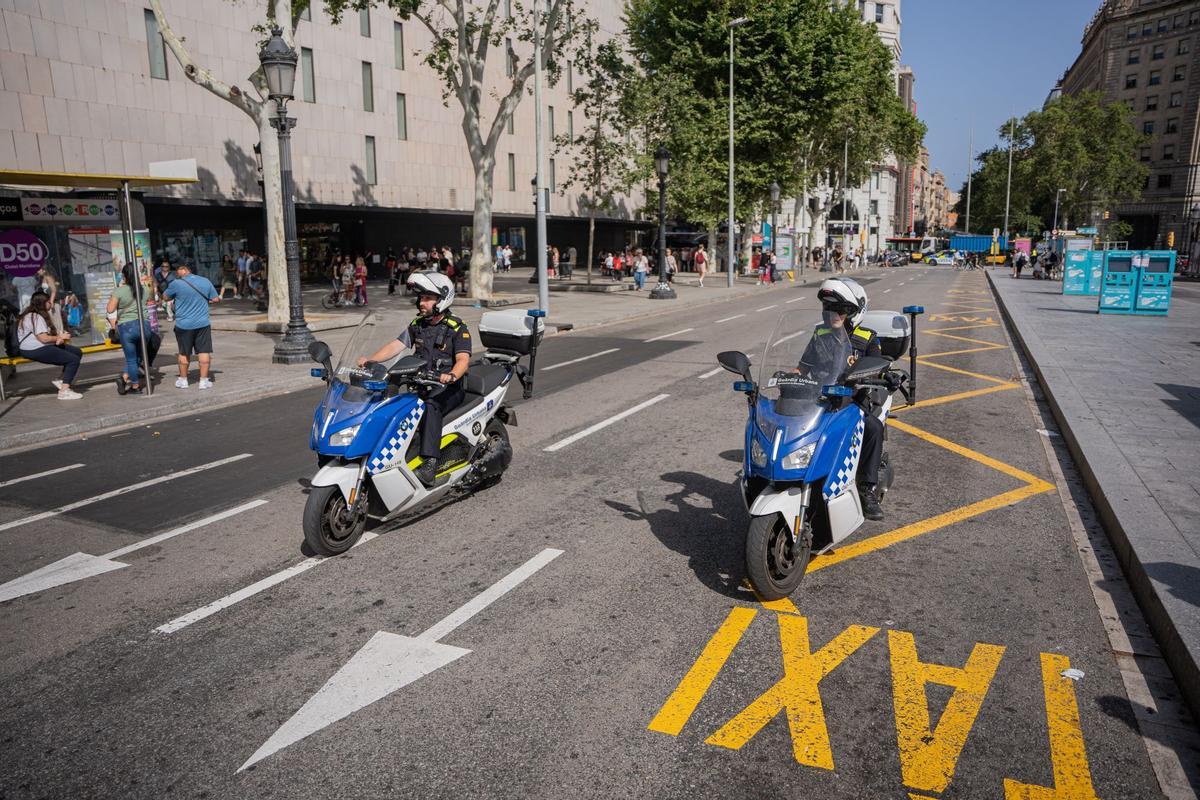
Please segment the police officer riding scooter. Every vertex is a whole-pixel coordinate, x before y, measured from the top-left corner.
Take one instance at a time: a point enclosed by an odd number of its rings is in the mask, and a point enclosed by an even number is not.
[[[414,355],[424,359],[428,371],[438,375],[441,383],[448,385],[444,391],[425,400],[425,411],[420,423],[420,455],[424,461],[415,471],[415,476],[427,486],[435,485],[438,469],[444,416],[463,403],[465,396],[463,382],[471,355],[471,338],[467,325],[448,311],[455,297],[454,283],[450,278],[436,271],[421,271],[413,274],[407,281],[407,288],[414,294],[418,314],[395,340],[385,345],[372,355],[358,360],[359,367],[369,361],[386,363],[410,347]]]

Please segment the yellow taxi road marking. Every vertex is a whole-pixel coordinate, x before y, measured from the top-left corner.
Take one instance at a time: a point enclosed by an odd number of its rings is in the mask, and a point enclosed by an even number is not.
[[[960,325],[931,329],[923,329],[922,333],[936,334],[940,335],[943,331],[950,331],[967,330],[991,327],[999,327],[999,323],[993,322],[984,323],[969,325]]]
[[[991,316],[980,317],[973,314],[969,315],[960,313],[955,313],[950,315],[938,314],[931,314],[928,318],[928,322],[937,322],[941,321],[959,323],[976,323],[995,322]]]
[[[994,344],[998,347],[1007,347],[1007,344],[1000,344],[954,334],[944,333],[937,331],[928,331],[929,334],[943,338],[975,344]]]
[[[1038,493],[1054,490],[1054,485],[1016,467],[946,439],[896,419],[895,427],[918,438],[1001,472],[1038,489]]]
[[[945,791],[953,777],[956,765],[994,677],[1005,648],[997,645],[976,643],[963,668],[920,662],[914,634],[890,629],[888,635],[893,681],[893,702],[902,775],[905,786],[936,793]],[[931,683],[952,688],[953,692],[936,725],[932,727],[927,698],[927,686]]]
[[[917,360],[946,356],[988,351],[995,349],[1003,349],[1005,346],[1001,344],[987,344],[979,347],[933,353],[922,354]]]
[[[1012,382],[1007,380],[969,371],[939,363],[930,361],[925,361],[923,356],[916,359],[923,365],[950,372],[964,375],[1000,385],[1013,386],[1017,385]]]
[[[963,400],[1002,391],[1008,391],[1019,388],[1019,384],[1009,383],[991,386],[979,389],[966,391],[919,401],[913,405],[894,408],[889,412],[889,423],[895,414],[921,408]],[[941,366],[931,362],[928,366]]]
[[[707,739],[706,743],[736,750],[741,748],[781,712],[785,713],[791,735],[794,757],[799,764],[831,770],[835,768],[819,688],[820,681],[878,632],[880,628],[852,625],[814,653],[810,651],[807,619],[803,616],[777,615],[784,666],[784,677]]]
[[[707,644],[691,668],[648,726],[649,730],[676,736],[680,733],[754,618],[757,612],[753,608],[735,607],[730,612],[725,621]]]
[[[1022,783],[1009,778],[1004,779],[1005,800],[1098,800],[1091,778],[1081,726],[1079,710],[1072,680],[1061,674],[1071,666],[1067,656],[1053,653],[1040,653],[1054,787],[1050,788]]]
[[[890,628],[886,633],[893,692],[893,707],[901,776],[910,798],[924,800],[928,796],[916,792],[943,793],[949,786],[1007,648],[999,644],[975,643],[962,667],[920,661],[915,634]],[[814,653],[811,649],[808,619],[802,615],[776,614],[784,676],[704,740],[708,744],[739,750],[783,712],[786,719],[794,757],[799,764],[833,771],[834,761],[819,683],[881,630],[880,626],[849,625]],[[1005,778],[1005,800],[1096,800],[1087,759],[1078,705],[1071,680],[1061,675],[1071,664],[1064,654],[1039,653],[1055,788],[1027,785]],[[732,609],[647,728],[656,732],[679,737],[757,615],[754,609],[739,607]],[[953,690],[935,725],[930,710],[928,687],[931,683]]]

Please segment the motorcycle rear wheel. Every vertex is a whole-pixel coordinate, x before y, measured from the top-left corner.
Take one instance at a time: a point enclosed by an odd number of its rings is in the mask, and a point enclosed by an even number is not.
[[[349,509],[340,487],[336,486],[312,487],[308,497],[303,516],[303,526],[305,541],[314,553],[321,556],[333,556],[346,552],[358,541],[364,531],[367,516],[365,498],[360,498],[353,509]]]
[[[764,600],[777,600],[788,596],[798,590],[802,582],[811,552],[811,535],[806,527],[793,545],[787,524],[779,514],[752,517],[747,533],[746,548],[746,563],[748,576],[757,594]]]

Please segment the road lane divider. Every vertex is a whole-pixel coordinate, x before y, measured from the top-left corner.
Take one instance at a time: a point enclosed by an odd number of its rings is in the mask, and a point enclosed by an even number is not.
[[[755,310],[755,313],[763,312],[777,307],[777,304],[773,304]]]
[[[670,396],[669,394],[660,394],[654,397],[565,438],[554,444],[544,448],[544,452],[555,452],[564,448],[575,442],[612,425],[640,411],[653,405]]]
[[[386,697],[405,686],[470,653],[468,649],[443,644],[439,641],[522,583],[563,553],[559,549],[546,548],[418,636],[411,637],[380,630],[347,662],[239,768],[239,772],[280,750]]]
[[[3,481],[0,481],[0,488],[2,488],[24,482],[57,474],[85,466],[82,462],[16,478]]]
[[[665,334],[644,340],[644,343],[649,343],[658,341],[693,331],[695,328],[686,328],[681,330]]]
[[[0,524],[0,532],[63,514],[77,509],[149,487],[236,462],[251,457],[251,453],[244,453],[180,471],[168,473],[159,477],[143,481],[53,509],[26,517]]]
[[[137,550],[142,549],[256,508],[269,502],[261,498],[117,549],[99,556],[77,552],[51,564],[0,585],[0,603],[36,592],[43,591],[129,566],[129,564],[114,560]]]
[[[164,634],[174,633],[216,614],[289,579],[303,573],[336,556],[330,557],[312,557],[271,575],[261,580],[157,627],[154,632]],[[378,537],[374,532],[364,532],[351,550]]]
[[[785,304],[790,304],[802,301],[806,299],[804,295],[799,297],[795,298],[785,301]]]
[[[542,367],[540,371],[549,371],[563,367],[587,361],[591,359],[618,352],[620,348],[611,348],[606,350],[578,358],[548,366]]]
[[[714,324],[719,324],[730,321],[745,317],[745,314],[738,314],[736,315],[717,320]]]

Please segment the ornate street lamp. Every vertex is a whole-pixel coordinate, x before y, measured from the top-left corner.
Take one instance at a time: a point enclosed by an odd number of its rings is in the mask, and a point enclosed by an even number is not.
[[[659,282],[655,289],[649,294],[650,299],[676,299],[676,292],[667,280],[666,263],[666,231],[665,226],[666,204],[666,182],[669,164],[669,153],[665,146],[660,144],[656,150],[654,159],[656,172],[658,177],[659,207],[658,213],[659,219],[658,254]]]
[[[314,338],[305,321],[299,274],[299,250],[295,215],[294,190],[290,150],[290,132],[296,121],[286,116],[286,105],[293,97],[297,60],[297,53],[282,37],[282,30],[278,25],[271,28],[271,37],[260,51],[259,58],[267,83],[269,100],[275,100],[277,115],[270,120],[278,135],[289,302],[289,320],[286,331],[276,345],[272,358],[273,363],[295,364],[309,362],[308,347]]]

